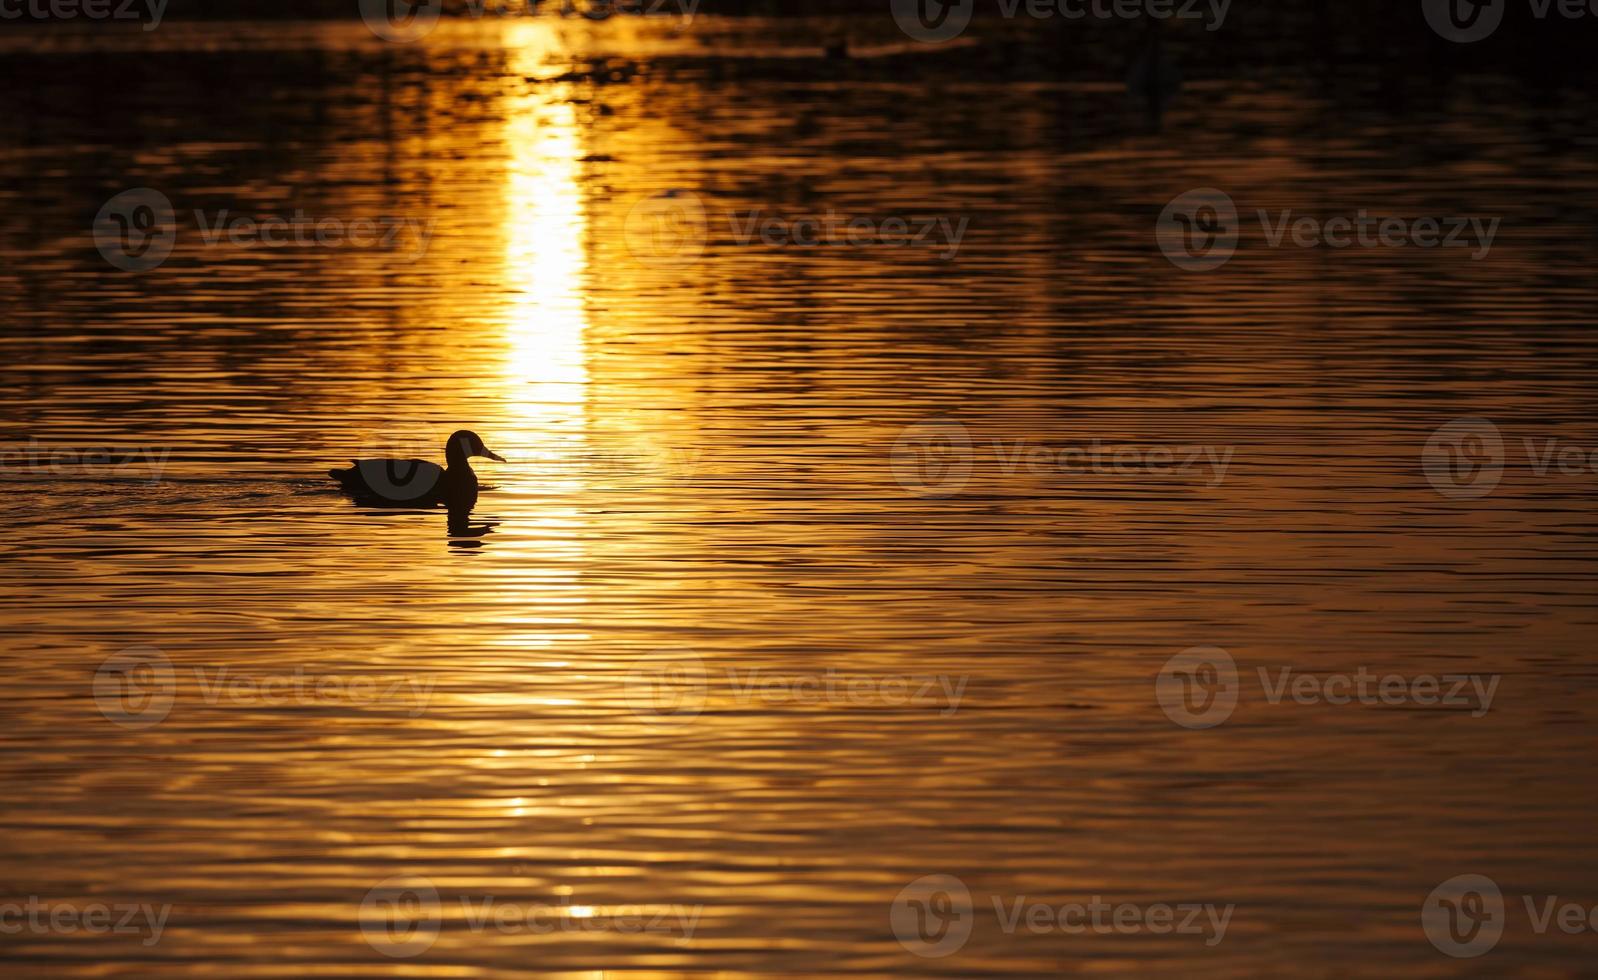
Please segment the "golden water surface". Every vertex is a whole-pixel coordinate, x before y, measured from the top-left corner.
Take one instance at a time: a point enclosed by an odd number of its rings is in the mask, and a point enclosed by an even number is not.
[[[1521,894],[1593,904],[1594,472],[1534,469],[1524,443],[1595,448],[1591,266],[1594,161],[1586,96],[1553,92],[1531,109],[1491,82],[1458,81],[1416,117],[1380,113],[1285,80],[1193,86],[1156,131],[1119,88],[954,73],[906,52],[893,68],[822,62],[825,24],[700,19],[692,29],[620,17],[599,25],[543,18],[448,27],[416,46],[382,45],[359,25],[213,26],[5,43],[30,79],[0,130],[0,400],[9,505],[0,590],[7,681],[0,696],[2,902],[169,904],[162,936],[33,929],[0,936],[9,976],[472,977],[1243,975],[1573,974],[1592,959],[1595,937],[1531,930]],[[1256,232],[1220,270],[1178,271],[1157,248],[1154,222],[1173,195],[1206,185],[1226,189],[1244,211],[1500,216],[1495,249],[1269,249]],[[486,487],[470,521],[353,505],[323,475],[354,456],[441,456],[456,428],[472,428],[509,463],[476,462]],[[1269,701],[1256,670],[1498,677],[1492,709]],[[1235,904],[1225,937],[1005,930],[1011,904]],[[1511,923],[1492,960],[1454,961],[1428,944],[1419,910],[1437,883],[1464,872],[1490,875],[1509,896]],[[966,218],[959,252],[843,241],[807,248],[738,240],[746,217]],[[194,214],[416,221],[388,247],[235,245],[204,240]],[[1174,725],[1155,696],[1162,665],[1198,645],[1225,648],[1243,674],[1237,713],[1211,730]],[[113,268],[95,248],[95,211],[136,186],[165,193],[179,216],[172,257],[142,274]],[[1497,424],[1509,455],[1496,492],[1465,500],[1433,489],[1421,457],[1437,427],[1468,416]],[[955,875],[973,895],[969,940],[951,956],[916,956],[889,921],[900,890],[925,875]],[[107,660],[135,656],[165,715],[107,711]],[[420,918],[427,948],[398,955],[372,940],[372,911],[392,900]],[[470,921],[484,904],[548,913],[540,930]],[[132,456],[117,466],[26,455],[93,447]]]

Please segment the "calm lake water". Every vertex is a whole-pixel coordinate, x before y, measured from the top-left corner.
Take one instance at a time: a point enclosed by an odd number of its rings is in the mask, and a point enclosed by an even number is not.
[[[9,975],[33,977],[474,977],[1252,975],[1572,975],[1590,967],[1598,936],[1537,929],[1524,900],[1594,904],[1595,458],[1591,263],[1598,168],[1589,94],[1462,76],[1393,100],[1305,75],[1194,76],[1157,129],[1114,71],[1066,78],[908,46],[885,17],[850,24],[860,57],[824,61],[834,21],[528,19],[446,27],[416,46],[385,45],[357,24],[171,25],[152,33],[10,32],[0,44],[13,81],[0,131],[0,406],[9,510],[0,585],[5,657],[1,901],[47,911],[0,939]],[[441,456],[446,435],[467,426],[510,462],[477,461],[486,488],[470,521],[353,505],[324,476],[354,456]],[[1267,214],[1498,219],[1492,248],[1270,247]],[[1166,260],[1154,231],[1167,202],[1196,187],[1225,190],[1241,213],[1241,245],[1223,267],[1189,272]],[[1502,941],[1481,960],[1445,957],[1421,926],[1428,894],[1462,873],[1489,876],[1505,900]],[[171,202],[141,273],[108,262],[101,206],[138,187],[134,207]],[[208,231],[239,218],[324,224],[339,241],[270,247]],[[1062,931],[1061,906],[1129,906],[1143,927]],[[1394,697],[1340,704],[1328,678],[1399,677]],[[98,905],[142,910],[119,931],[47,922]],[[1236,709],[1214,728],[1186,724],[1217,675]],[[1150,909],[1193,905],[1201,932],[1158,933]]]

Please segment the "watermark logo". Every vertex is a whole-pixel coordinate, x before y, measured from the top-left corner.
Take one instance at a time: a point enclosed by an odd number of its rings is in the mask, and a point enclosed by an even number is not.
[[[973,444],[968,430],[962,423],[945,420],[931,420],[912,424],[904,429],[895,442],[890,453],[890,465],[896,480],[905,490],[922,497],[943,497],[958,494],[969,481],[973,466]]]
[[[698,195],[686,190],[673,189],[640,199],[629,211],[624,222],[624,240],[631,255],[641,264],[653,266],[673,266],[691,264],[702,255],[708,239],[709,221],[703,202]]]
[[[705,908],[701,905],[662,904],[601,907],[574,903],[568,895],[555,904],[505,901],[491,896],[458,896],[458,915],[452,911],[451,923],[460,925],[473,935],[548,935],[554,933],[597,933],[675,935],[683,942],[691,940]],[[419,875],[388,878],[368,891],[361,905],[359,920],[364,938],[373,949],[394,959],[414,958],[427,952],[437,942],[446,908],[433,881]]]
[[[1480,719],[1490,712],[1502,679],[1501,675],[1469,674],[1420,675],[1378,674],[1361,665],[1354,673],[1310,674],[1285,665],[1274,669],[1260,665],[1254,670],[1266,701],[1273,706],[1288,702],[1298,705],[1418,706],[1468,710],[1471,717]],[[1215,647],[1197,647],[1183,652],[1168,660],[1155,680],[1156,700],[1172,722],[1189,729],[1211,729],[1229,720],[1237,706],[1241,692],[1240,672],[1228,651]]]
[[[434,681],[425,677],[361,674],[347,676],[313,672],[301,667],[279,673],[259,675],[236,674],[231,668],[193,667],[194,689],[205,704],[244,707],[320,706],[330,704],[393,705],[413,718],[421,716],[428,706]],[[119,727],[140,731],[163,723],[171,713],[177,695],[177,675],[170,660],[155,647],[131,647],[105,660],[95,674],[93,692],[101,713]]]
[[[15,935],[26,933],[37,935],[139,935],[143,946],[152,947],[159,943],[172,908],[171,904],[133,903],[89,903],[81,905],[68,902],[48,902],[37,896],[30,896],[26,902],[0,902],[0,935]]]
[[[676,189],[641,198],[628,211],[622,233],[630,254],[643,265],[682,266],[700,259],[714,228],[719,235],[725,225],[725,241],[738,245],[812,250],[823,248],[936,248],[935,258],[946,263],[956,258],[970,223],[969,217],[917,214],[880,217],[847,215],[831,209],[815,214],[791,215],[757,207],[710,215],[698,194]]]
[[[1263,209],[1256,209],[1266,243],[1272,248],[1280,248],[1289,238],[1294,246],[1305,249],[1324,247],[1333,249],[1386,247],[1449,248],[1471,248],[1471,260],[1480,261],[1489,256],[1502,220],[1496,217],[1485,219],[1473,216],[1424,217],[1413,219],[1394,216],[1375,218],[1362,208],[1354,217],[1341,216],[1324,219],[1307,215],[1295,217],[1291,209],[1280,210],[1274,215]]]
[[[362,18],[373,33],[383,40],[398,43],[411,43],[422,39],[436,27],[442,12],[443,0],[360,0],[359,6]]]
[[[0,20],[16,20],[26,17],[33,20],[140,20],[144,32],[153,31],[160,26],[168,0],[0,0]]]
[[[1492,493],[1501,482],[1505,461],[1505,446],[1499,429],[1492,421],[1477,417],[1468,417],[1454,420],[1438,428],[1427,441],[1422,453],[1422,468],[1429,482],[1438,493],[1451,499],[1462,500],[1479,499]]]
[[[1157,222],[1156,235],[1159,246],[1174,266],[1189,271],[1209,271],[1225,265],[1237,250],[1240,234],[1240,221],[1237,209],[1231,197],[1221,190],[1207,187],[1188,191],[1171,200],[1163,210]]]
[[[1489,952],[1500,941],[1506,926],[1505,902],[1500,889],[1492,879],[1478,874],[1462,874],[1449,879],[1432,890],[1422,908],[1422,923],[1426,936],[1439,951],[1456,958],[1473,958]]]
[[[703,711],[708,701],[710,680],[715,679],[718,700],[739,704],[757,704],[765,707],[884,706],[899,708],[936,709],[943,718],[957,713],[970,678],[966,676],[934,675],[874,675],[831,669],[803,673],[770,671],[762,667],[727,666],[713,677],[698,658],[690,657],[671,663],[649,665],[632,670],[627,677],[627,700],[635,712],[647,721],[688,722]]]
[[[1024,895],[1007,897],[993,894],[989,899],[1000,930],[1006,935],[1136,935],[1140,934],[1202,936],[1206,946],[1213,947],[1223,941],[1236,905],[1110,902],[1097,895],[1085,902],[1048,903],[1034,900]],[[916,879],[900,891],[889,908],[890,927],[902,947],[917,956],[930,959],[951,956],[967,944],[974,927],[974,903],[969,889],[955,875],[937,874]]]
[[[1504,17],[1508,0],[1422,0],[1425,18],[1434,31],[1446,40],[1463,44],[1474,43],[1489,37],[1498,29]]]
[[[103,661],[96,672],[93,683],[93,696],[102,715],[118,726],[130,730],[144,730],[160,724],[170,713],[176,694],[176,679],[172,663],[160,649],[147,646],[135,646],[124,649]]]
[[[563,17],[581,17],[594,22],[625,14],[649,16],[666,13],[670,7],[689,24],[693,21],[700,0],[586,0],[580,4],[577,0],[465,0],[464,6],[457,8],[452,5],[452,13],[470,20],[480,20],[490,17],[506,18],[539,16],[553,12]],[[442,0],[360,0],[359,5],[362,17],[373,34],[385,41],[406,44],[422,40],[439,25],[444,5]]]
[[[437,889],[432,880],[419,876],[398,876],[386,879],[369,889],[360,905],[359,922],[364,939],[373,949],[391,958],[411,958],[424,953],[434,945],[440,932],[442,907]]]
[[[1256,672],[1268,702],[1274,706],[1287,700],[1300,705],[1320,704],[1341,705],[1356,703],[1367,706],[1399,706],[1412,704],[1425,707],[1467,708],[1474,719],[1490,713],[1502,675],[1469,674],[1419,675],[1411,677],[1395,674],[1377,675],[1361,665],[1354,674],[1338,673],[1323,675],[1299,673],[1293,667],[1279,667],[1274,672],[1265,667],[1257,667]]]
[[[28,444],[10,448],[0,444],[0,472],[45,473],[60,477],[69,476],[125,479],[145,475],[151,485],[159,483],[171,448],[154,446],[119,449],[111,446],[94,447],[41,444],[36,437],[30,437]]]
[[[1230,718],[1238,703],[1240,688],[1238,669],[1232,656],[1224,649],[1207,646],[1191,648],[1176,655],[1165,663],[1155,681],[1156,699],[1169,719],[1184,728],[1199,730],[1216,727]]]
[[[902,31],[912,39],[926,43],[941,43],[954,39],[963,33],[972,21],[976,0],[892,0],[892,15]]]
[[[696,656],[685,654],[670,662],[642,665],[629,672],[625,681],[626,700],[635,714],[653,723],[679,724],[691,722],[704,710],[708,697],[707,673],[702,661]]]
[[[744,669],[728,667],[725,673],[725,693],[739,703],[754,703],[773,706],[875,706],[936,708],[941,717],[949,717],[958,711],[970,677],[943,675],[891,675],[881,676],[842,672],[830,667],[819,673],[770,673],[759,667]]]
[[[1255,209],[1261,240],[1268,248],[1332,249],[1417,248],[1470,248],[1473,262],[1488,258],[1502,223],[1499,217],[1459,216],[1405,218],[1397,216],[1373,217],[1366,208],[1352,214],[1327,217],[1297,214],[1291,209]],[[1166,206],[1156,224],[1156,241],[1172,264],[1186,271],[1210,271],[1223,265],[1235,255],[1244,225],[1231,196],[1215,188],[1199,188],[1177,196]]]
[[[349,220],[334,218],[314,218],[297,208],[291,216],[269,216],[262,218],[246,215],[233,215],[229,209],[223,209],[208,217],[201,208],[192,211],[202,241],[209,247],[223,243],[240,248],[334,248],[381,249],[399,252],[402,243],[409,243],[409,249],[400,254],[413,263],[424,256],[429,246],[436,218],[397,217],[389,215]]]
[[[756,208],[727,214],[730,239],[740,245],[760,244],[767,247],[824,248],[902,248],[923,247],[939,249],[933,257],[947,263],[956,258],[970,223],[970,218],[920,214],[879,218],[864,216],[847,216],[831,208],[821,214],[793,217]]]
[[[1482,874],[1461,874],[1448,879],[1431,891],[1421,908],[1422,929],[1434,947],[1448,956],[1463,959],[1484,956],[1499,944],[1510,923],[1510,904],[1495,881]],[[1558,895],[1522,894],[1519,899],[1531,931],[1543,936],[1555,929],[1567,936],[1598,933],[1598,906],[1562,900]]]
[[[889,458],[896,481],[905,489],[921,497],[947,497],[960,493],[969,481],[977,453],[985,454],[984,469],[1011,478],[1022,472],[1041,479],[1072,479],[1086,477],[1128,479],[1151,478],[1178,479],[1202,478],[1210,488],[1222,484],[1235,454],[1235,447],[1170,444],[1107,443],[1097,438],[1087,442],[1065,443],[1017,438],[994,438],[977,443],[964,425],[948,420],[929,420],[906,426],[893,446]]]
[[[1428,440],[1421,454],[1422,469],[1434,489],[1440,494],[1451,499],[1472,500],[1488,496],[1497,489],[1512,453],[1497,426],[1489,420],[1476,416],[1451,421],[1439,427]],[[1526,471],[1540,479],[1554,477],[1591,477],[1598,474],[1598,446],[1579,444],[1554,436],[1541,438],[1523,437],[1518,440],[1523,452]]]
[[[145,186],[124,191],[109,199],[98,212],[92,227],[94,240],[99,253],[113,266],[128,272],[145,272],[159,267],[170,255],[176,243],[176,218],[170,199],[160,191]]]
[[[974,926],[973,900],[969,889],[958,877],[945,874],[933,874],[916,879],[899,891],[890,908],[890,926],[900,945],[911,953],[924,958],[943,958],[958,952],[968,941]]]
[[[1068,21],[1097,20],[1206,20],[1205,29],[1213,33],[1224,25],[1232,0],[997,0],[997,13],[1009,21],[1023,15],[1037,20],[1057,18]],[[894,20],[908,37],[926,43],[942,43],[956,38],[966,30],[974,16],[975,0],[891,0]]]
[[[227,208],[208,216],[204,209],[192,209],[195,226],[205,246],[224,244],[242,248],[273,248],[348,247],[397,251],[404,241],[411,246],[403,255],[409,261],[416,261],[426,253],[437,219],[385,216],[347,220],[332,218],[315,219],[299,208],[292,215],[259,217],[234,214]],[[118,194],[105,203],[94,221],[93,234],[98,250],[111,265],[129,272],[146,272],[158,267],[171,255],[179,233],[176,214],[170,200],[161,192],[148,188],[137,188]]]

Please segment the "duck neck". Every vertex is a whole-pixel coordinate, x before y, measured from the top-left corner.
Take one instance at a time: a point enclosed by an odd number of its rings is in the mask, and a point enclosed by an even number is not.
[[[455,472],[471,472],[466,446],[452,440],[446,447],[446,469]]]

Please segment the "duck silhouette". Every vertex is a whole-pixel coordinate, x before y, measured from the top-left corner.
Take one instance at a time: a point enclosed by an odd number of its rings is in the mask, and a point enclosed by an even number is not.
[[[453,512],[470,511],[478,496],[478,480],[468,461],[473,456],[483,457],[499,462],[505,462],[504,458],[487,449],[480,437],[470,430],[459,430],[451,435],[445,445],[445,467],[420,459],[383,458],[354,460],[351,468],[330,470],[328,474],[359,502],[380,506],[427,507],[446,506]]]

